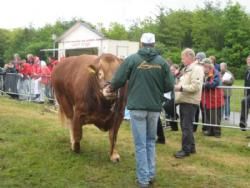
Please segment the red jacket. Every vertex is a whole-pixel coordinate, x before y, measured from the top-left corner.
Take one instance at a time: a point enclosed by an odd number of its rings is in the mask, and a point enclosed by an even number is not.
[[[205,81],[203,87],[202,96],[202,100],[201,102],[203,107],[207,109],[215,109],[224,106],[224,94],[223,89],[218,88],[219,85],[221,85],[221,82],[220,73],[214,69],[214,70],[211,71]]]
[[[50,82],[51,77],[51,73],[50,69],[46,66],[44,67],[42,67],[41,70],[41,83],[45,84],[49,84]]]
[[[35,63],[31,65],[32,71],[32,77],[36,79],[40,77],[39,75],[41,74],[41,68],[40,64]]]
[[[54,61],[47,65],[51,72],[52,72],[55,67],[58,63],[57,59],[56,61],[55,59]]]
[[[24,75],[25,76],[31,76],[32,72],[31,65],[27,63],[23,63],[19,65],[18,68],[18,72]]]

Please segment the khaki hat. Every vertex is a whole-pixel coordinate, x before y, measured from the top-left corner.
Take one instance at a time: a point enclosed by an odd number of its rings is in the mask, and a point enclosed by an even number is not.
[[[212,63],[210,59],[208,58],[203,59],[200,63],[200,64],[204,65],[207,64],[212,65]]]

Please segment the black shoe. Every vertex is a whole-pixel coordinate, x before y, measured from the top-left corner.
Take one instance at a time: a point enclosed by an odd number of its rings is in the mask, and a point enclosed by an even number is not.
[[[246,139],[250,139],[250,136],[246,136]]]
[[[196,149],[194,147],[192,150],[191,148],[190,154],[195,154],[196,153]]]
[[[165,139],[157,139],[156,142],[158,144],[165,144],[165,142],[166,144]]]
[[[242,122],[241,123],[240,121],[239,127],[240,127],[242,131],[246,131],[246,126],[247,128],[246,123]]]
[[[180,151],[178,151],[175,155],[174,154],[175,158],[180,158],[178,159],[184,158],[190,155],[190,154],[182,150]]]
[[[154,184],[155,180],[155,178],[151,178],[149,181],[150,186],[151,185]]]

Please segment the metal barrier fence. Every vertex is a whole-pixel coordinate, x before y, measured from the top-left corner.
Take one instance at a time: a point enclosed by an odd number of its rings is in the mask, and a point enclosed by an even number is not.
[[[219,86],[216,91],[211,89],[206,92],[205,93],[203,89],[203,98],[209,102],[213,103],[214,106],[217,106],[217,108],[208,109],[207,106],[211,106],[211,104],[205,104],[201,102],[200,106],[193,123],[195,125],[201,125],[211,127],[222,127],[227,128],[240,129],[239,125],[241,121],[246,127],[245,130],[250,130],[250,128],[246,125],[250,125],[250,119],[248,119],[248,109],[250,106],[250,95],[248,98],[245,91],[250,89],[250,87],[230,86]],[[174,99],[172,103],[170,98],[165,101],[168,104],[163,108],[163,112],[161,116],[162,121],[173,122],[180,122],[178,118],[179,106],[178,104],[175,104]],[[217,92],[221,92],[220,100]],[[222,105],[218,104],[224,100],[224,104]],[[223,92],[219,91],[223,89]]]
[[[248,119],[248,109],[250,106],[250,97],[248,98],[245,93],[248,88],[250,91],[250,87],[228,86],[221,86],[217,89],[223,90],[224,94],[220,96],[222,98],[219,100],[217,95],[219,90],[209,90],[214,93],[206,92],[207,96],[203,94],[203,99],[206,99],[212,103],[216,106],[218,106],[217,102],[222,101],[230,102],[230,108],[228,108],[228,105],[223,105],[219,108],[211,109],[207,109],[205,105],[210,105],[208,104],[200,106],[200,113],[196,115],[196,120],[194,120],[194,124],[199,125],[216,127],[220,127],[240,129],[239,124],[242,120],[241,116],[245,117],[245,124],[250,126],[250,119]],[[24,77],[20,74],[16,73],[0,73],[0,94],[7,94],[16,99],[38,102],[50,101],[54,101],[53,90],[50,83],[50,76],[42,75],[38,76],[35,78],[28,77]],[[177,115],[179,110],[178,109],[178,105],[172,100],[166,100],[167,104],[165,109],[166,113],[163,118],[163,121],[174,122],[179,122]],[[250,130],[248,126],[245,130]],[[45,83],[42,82],[45,80]]]
[[[1,94],[6,94],[16,99],[38,102],[53,101],[54,99],[53,95],[53,91],[50,82],[50,76],[46,75],[38,75],[35,77],[23,76],[22,74],[14,73],[0,73],[0,90]]]

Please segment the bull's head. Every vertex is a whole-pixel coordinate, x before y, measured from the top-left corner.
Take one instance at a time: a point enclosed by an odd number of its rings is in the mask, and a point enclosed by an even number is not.
[[[99,63],[98,75],[99,83],[101,90],[102,93],[107,100],[111,100],[116,98],[116,92],[110,92],[109,89],[109,84],[112,78],[119,67],[122,61],[115,56],[110,54],[105,54],[101,56],[98,65]]]

